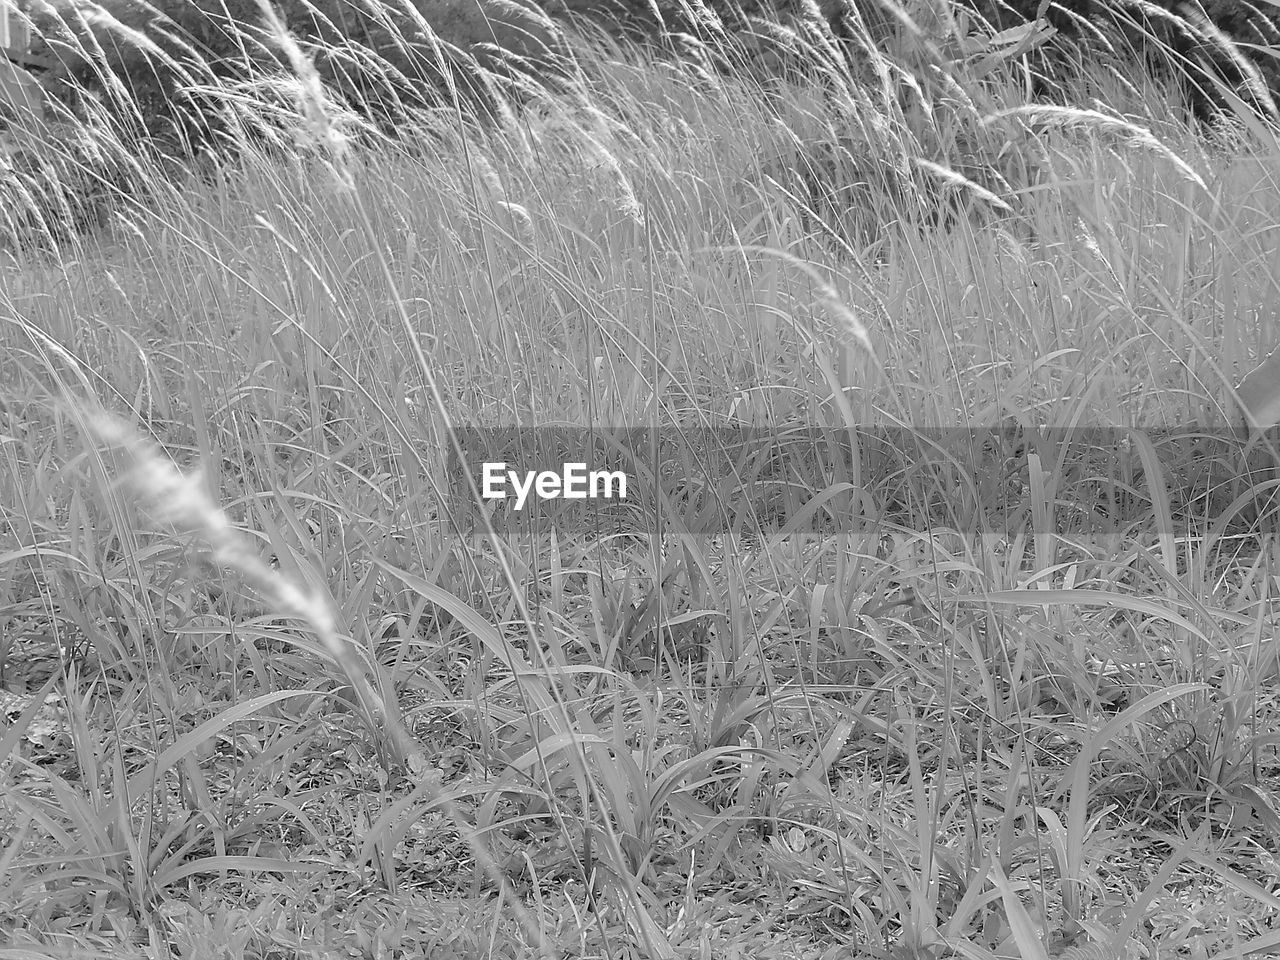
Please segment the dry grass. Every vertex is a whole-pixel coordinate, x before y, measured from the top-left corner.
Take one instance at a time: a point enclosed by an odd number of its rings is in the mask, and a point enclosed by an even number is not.
[[[1276,895],[1274,514],[1232,431],[1233,377],[1270,350],[1280,196],[1276,131],[1246,117],[1213,135],[1176,120],[1157,86],[1108,88],[1102,75],[1064,76],[1078,109],[1029,104],[1018,72],[1024,50],[979,46],[943,23],[915,43],[864,57],[878,83],[851,75],[816,27],[773,31],[778,62],[810,64],[773,87],[750,71],[760,51],[688,37],[683,62],[575,41],[574,82],[549,89],[530,76],[495,124],[464,123],[462,109],[423,112],[393,140],[346,117],[285,35],[298,105],[291,130],[262,94],[280,140],[182,177],[135,150],[135,183],[99,230],[37,229],[34,207],[0,266],[0,686],[11,692],[0,732],[0,936],[26,955],[800,957],[1198,957],[1274,953]],[[620,427],[655,428],[635,467],[662,476],[606,539],[571,514],[539,532],[455,506],[470,495],[448,466],[468,428],[557,426],[626,441]]]

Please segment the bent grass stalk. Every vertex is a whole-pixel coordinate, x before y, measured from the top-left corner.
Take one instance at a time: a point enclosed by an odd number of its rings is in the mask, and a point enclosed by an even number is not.
[[[542,944],[541,933],[510,888],[505,876],[451,801],[439,793],[427,769],[423,750],[399,719],[389,711],[350,646],[340,638],[329,606],[313,591],[304,590],[279,571],[272,569],[247,543],[223,511],[206,494],[198,477],[186,476],[164,458],[160,451],[120,420],[99,409],[88,414],[89,427],[98,438],[131,461],[130,482],[151,506],[155,518],[197,534],[213,548],[215,562],[236,571],[273,606],[306,622],[314,630],[355,691],[370,732],[377,738],[379,722],[390,739],[394,758],[420,781],[414,795],[424,792],[434,795],[430,804],[444,810],[466,840],[476,861],[500,890],[526,933],[537,943]],[[379,822],[384,831],[390,831],[392,823]]]
[[[152,506],[155,519],[200,535],[213,549],[215,562],[236,571],[273,606],[308,623],[354,689],[365,718],[374,733],[379,721],[387,725],[397,765],[419,763],[423,752],[397,718],[391,715],[350,646],[339,638],[336,623],[326,603],[313,591],[304,590],[278,571],[272,569],[243,539],[224,512],[207,496],[198,477],[185,476],[162,456],[159,450],[118,419],[101,410],[89,413],[89,426],[96,436],[130,461],[130,481]]]
[[[330,101],[315,67],[276,14],[269,0],[258,0],[268,31],[285,55],[298,81],[298,107],[310,142],[320,146],[340,193],[352,203],[358,222],[376,248],[378,235],[356,188],[345,138],[335,129]],[[584,783],[592,783],[585,749],[574,729],[569,708],[554,681],[526,603],[516,586],[517,580],[498,535],[483,512],[485,529],[503,576],[516,600],[519,617],[547,680],[542,691],[552,702],[565,735],[577,743],[571,753]],[[465,453],[450,420],[442,390],[405,305],[385,257],[375,258],[391,293],[391,302],[405,334],[452,453],[464,461]],[[491,857],[451,804],[437,796],[437,802],[450,814],[480,863],[510,901],[521,925],[541,944],[543,940]],[[620,871],[628,896],[623,906],[633,911],[637,931],[653,956],[666,957],[672,955],[670,944],[645,907],[634,877],[626,871]],[[345,659],[337,660],[348,674],[362,702],[373,715],[386,717],[386,710],[349,650],[344,648]],[[620,853],[621,843],[607,810],[601,808],[603,831],[611,852]],[[533,737],[533,749],[545,784],[553,782],[542,739]],[[404,760],[419,754],[396,717],[394,724]],[[573,836],[555,799],[548,805],[567,842]],[[520,699],[531,729],[535,729],[533,712],[525,694]],[[475,502],[480,500],[473,478],[467,475],[468,493]],[[503,645],[510,669],[519,676],[509,645]],[[587,807],[598,794],[598,790],[588,788],[582,799]],[[590,887],[596,878],[584,875],[583,879]]]

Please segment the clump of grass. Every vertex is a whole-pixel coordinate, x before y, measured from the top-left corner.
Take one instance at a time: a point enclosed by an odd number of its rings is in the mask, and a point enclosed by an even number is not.
[[[208,497],[199,478],[182,476],[155,448],[118,421],[99,411],[90,417],[92,433],[127,459],[129,480],[154,510],[157,520],[197,534],[213,549],[213,561],[236,572],[274,607],[307,623],[318,635],[326,651],[348,680],[370,731],[390,746],[394,763],[422,765],[422,752],[405,729],[403,723],[378,693],[349,644],[339,638],[336,622],[327,600],[314,590],[304,589],[273,569],[238,535],[226,515]]]

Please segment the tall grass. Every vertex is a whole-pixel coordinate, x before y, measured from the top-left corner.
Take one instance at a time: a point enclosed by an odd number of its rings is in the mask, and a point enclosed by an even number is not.
[[[136,138],[136,112],[103,109],[92,121],[102,156],[129,158],[123,182],[56,142],[47,153],[108,187],[105,223],[83,224],[18,184],[0,290],[4,541],[0,548],[0,673],[16,704],[1,737],[5,938],[26,951],[199,956],[415,952],[443,956],[837,956],[1149,956],[1273,950],[1274,864],[1259,838],[1275,831],[1274,652],[1268,481],[1240,474],[1232,378],[1266,351],[1276,276],[1277,139],[1269,121],[1244,111],[1211,133],[1172,115],[1176,93],[1069,64],[1056,75],[1070,108],[1030,101],[1027,73],[1047,35],[1042,25],[1003,35],[945,8],[897,10],[847,56],[818,20],[758,24],[750,37],[672,35],[661,54],[539,23],[560,60],[553,76],[449,53],[487,93],[481,119],[460,94],[402,108],[394,136],[337,99],[268,9],[262,19],[278,65],[229,81],[201,63],[182,68],[231,114],[229,147],[185,168]],[[652,428],[657,452],[635,466],[671,481],[616,537],[589,537],[572,524],[524,534],[497,515],[466,529],[450,464],[460,428]],[[748,431],[721,475],[669,440],[699,428]],[[865,441],[838,469],[815,448]],[[30,175],[68,184],[48,163]]]

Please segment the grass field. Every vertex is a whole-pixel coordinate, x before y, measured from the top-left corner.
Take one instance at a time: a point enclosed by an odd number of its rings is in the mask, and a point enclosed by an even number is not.
[[[879,37],[846,62],[819,27],[772,30],[772,39],[671,42],[680,58],[562,34],[558,78],[492,79],[492,117],[473,121],[460,101],[408,115],[392,136],[339,107],[291,38],[266,21],[292,68],[269,83],[223,89],[244,127],[236,147],[178,167],[125,135],[106,108],[79,117],[5,184],[8,237],[0,277],[0,957],[155,957],[1226,958],[1280,953],[1275,522],[1267,445],[1244,446],[1232,383],[1276,345],[1280,150],[1276,126],[1239,106],[1211,128],[1190,120],[1174,87],[1086,60],[1057,66],[1067,107],[1029,96],[1034,31],[1002,36],[941,16]],[[476,508],[453,463],[500,428],[537,447],[557,429],[632,468],[640,494],[625,505],[569,504],[540,524]]]

